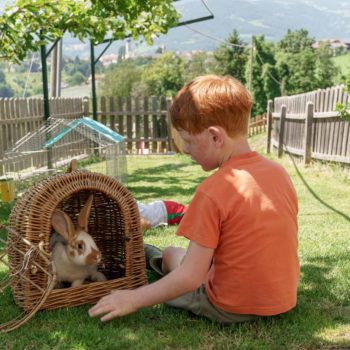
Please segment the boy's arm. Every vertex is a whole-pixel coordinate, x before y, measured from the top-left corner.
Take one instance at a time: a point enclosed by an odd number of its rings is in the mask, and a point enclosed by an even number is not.
[[[104,297],[93,307],[89,311],[90,317],[101,316],[101,321],[107,321],[119,316],[123,316],[136,311],[140,308],[150,306],[168,301],[193,290],[200,286],[203,282],[209,270],[212,260],[214,250],[201,246],[196,243],[191,241],[189,247],[182,263],[180,266],[156,282],[139,288],[134,290],[121,290],[115,291]]]

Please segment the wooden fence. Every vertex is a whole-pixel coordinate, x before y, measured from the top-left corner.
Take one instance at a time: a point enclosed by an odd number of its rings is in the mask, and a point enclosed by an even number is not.
[[[163,153],[171,151],[182,151],[182,146],[176,131],[172,128],[169,120],[168,111],[171,100],[164,97],[154,97],[135,98],[103,97],[98,101],[99,112],[97,117],[98,121],[125,137],[127,154],[146,154]],[[43,99],[37,98],[5,98],[0,100],[0,176],[9,171],[4,169],[4,157],[7,152],[13,150],[16,143],[30,133],[34,132],[44,125],[44,112]],[[50,103],[50,112],[52,117],[72,119],[87,115],[92,116],[89,110],[89,101],[85,98],[51,98]],[[80,136],[75,134],[68,138],[68,142],[58,145],[54,155],[56,163],[65,157],[77,157],[81,154],[86,153],[86,146]],[[16,158],[16,165],[11,166],[11,171],[15,172],[29,166],[36,168],[42,167],[46,165],[48,157],[46,148],[32,156],[29,160],[19,154]],[[253,118],[249,127],[249,134],[254,135],[265,131],[267,122],[266,116]]]
[[[4,98],[0,100],[0,176],[9,171],[18,171],[22,169],[31,165],[37,168],[46,165],[47,161],[47,150],[43,149],[42,152],[36,152],[31,159],[24,160],[24,156],[20,154],[12,154],[14,165],[10,165],[9,170],[4,169],[5,163],[5,154],[13,149],[17,142],[32,133],[40,129],[44,124],[44,108],[43,99],[39,98]],[[88,102],[80,98],[51,98],[49,104],[52,117],[72,119],[86,115],[88,106]],[[69,143],[61,146],[60,154],[68,156],[72,144],[76,141],[69,139]],[[78,150],[72,156],[79,154]]]
[[[173,150],[172,133],[169,120],[168,111],[171,101],[165,97],[161,97],[151,96],[153,97],[133,98],[129,97],[125,99],[118,97],[101,97],[99,104],[98,121],[125,137],[127,153],[132,154],[157,153],[165,153]]]
[[[249,136],[253,136],[265,132],[267,127],[267,118],[266,114],[264,114],[262,115],[251,118],[249,125]]]
[[[350,163],[350,123],[340,118],[336,109],[337,102],[345,103],[349,101],[349,97],[343,90],[342,86],[332,87],[333,88],[322,89],[298,95],[275,98],[274,103],[269,101],[267,114],[268,118],[267,145],[267,151],[271,152],[271,146],[277,148],[278,155],[282,157],[283,151],[303,157],[305,164],[309,164],[312,159],[346,163]]]

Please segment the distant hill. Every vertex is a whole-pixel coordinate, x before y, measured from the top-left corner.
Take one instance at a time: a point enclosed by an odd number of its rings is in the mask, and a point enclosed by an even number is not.
[[[210,51],[215,49],[221,41],[226,39],[234,29],[238,30],[243,40],[249,43],[252,35],[264,35],[268,40],[277,41],[285,35],[288,29],[293,30],[303,28],[307,29],[312,37],[317,40],[327,38],[350,39],[350,7],[349,0],[229,0],[206,0],[208,6],[214,15],[214,19],[193,24],[188,27],[180,27],[172,29],[165,35],[156,40],[152,48],[144,44],[137,44],[136,49],[138,53],[142,54],[148,51],[154,51],[155,47],[163,45],[170,51],[184,51],[199,50]],[[205,16],[209,14],[200,0],[184,0],[175,2],[176,7],[183,13],[183,20],[187,20]],[[118,47],[123,44],[120,42],[115,44],[107,51],[117,53]],[[83,46],[79,48],[88,56],[88,45]],[[69,50],[70,43],[66,43],[66,53],[70,54],[73,50]]]
[[[249,43],[252,35],[264,34],[267,39],[277,41],[286,34],[287,30],[304,28],[308,30],[311,36],[317,39],[329,38],[350,39],[350,5],[349,0],[225,0],[205,0],[214,15],[214,19],[190,25],[193,31],[187,27],[181,27],[172,29],[165,35],[156,40],[152,48],[143,43],[134,44],[139,55],[153,50],[163,44],[167,50],[176,51],[182,51],[201,50],[210,51],[219,45],[220,41],[225,40],[234,29],[238,30],[243,40]],[[174,3],[183,15],[183,20],[209,15],[201,0],[182,0]],[[64,55],[89,57],[89,47],[88,43],[83,44],[73,38],[66,35],[64,45]],[[122,45],[122,41],[114,44],[108,51],[118,53],[118,47]],[[0,8],[5,1],[0,0]],[[218,40],[211,39],[216,37]],[[203,32],[201,34],[195,31]]]

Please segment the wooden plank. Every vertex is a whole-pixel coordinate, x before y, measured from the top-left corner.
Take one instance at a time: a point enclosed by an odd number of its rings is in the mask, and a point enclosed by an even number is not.
[[[150,133],[149,128],[149,120],[148,107],[149,101],[148,97],[145,96],[143,100],[143,104],[144,116],[143,114],[144,120],[144,137],[146,141],[145,142],[145,148],[149,150],[150,144],[148,140],[149,140]]]
[[[172,140],[173,139],[172,134],[172,126],[171,122],[170,109],[172,104],[172,100],[173,99],[169,98],[167,100],[167,130],[168,140],[168,144],[167,148],[169,152],[173,151],[173,147]]]
[[[116,126],[115,117],[114,112],[115,114],[115,100],[113,96],[110,96],[109,101],[109,126],[111,130],[116,131]],[[112,112],[113,114],[113,115],[111,114]]]
[[[159,152],[162,153],[167,151],[167,144],[166,140],[168,139],[167,130],[168,132],[167,121],[167,103],[166,98],[165,96],[161,96],[160,101],[160,110],[162,111],[162,115],[160,119],[160,137],[165,140],[160,143],[160,147]]]
[[[152,96],[151,99],[152,120],[152,135],[153,139],[156,139],[158,137],[157,128],[157,114],[155,113],[157,110],[157,100],[156,96]],[[157,152],[157,143],[158,142],[154,141],[152,143],[152,152],[155,153]]]
[[[337,155],[341,155],[341,147],[344,131],[343,123],[340,119],[335,122],[336,123],[335,128],[335,140],[334,153]]]
[[[119,112],[118,121],[118,133],[123,136],[125,136],[124,123],[125,125],[124,120],[125,116],[124,115],[124,102],[123,98],[119,96],[117,102],[118,100],[118,114]]]
[[[333,148],[335,133],[335,121],[332,121],[328,123],[328,134],[329,132],[328,146],[326,149],[326,153],[330,155],[334,154],[333,153]]]
[[[344,156],[347,155],[347,143],[349,131],[349,125],[350,123],[343,120],[342,121],[342,135],[339,154]],[[339,98],[339,102],[344,103],[342,104],[346,103],[348,95],[343,91],[345,90],[341,89],[340,97]]]
[[[350,157],[348,156],[331,155],[326,155],[322,153],[321,154],[317,153],[313,153],[312,156],[315,159],[327,161],[343,163],[348,164],[350,164]]]
[[[308,102],[306,109],[305,129],[304,144],[303,148],[304,150],[304,165],[309,165],[311,161],[312,143],[312,127],[313,123],[314,105],[312,102]]]
[[[107,109],[106,104],[106,97],[104,96],[103,95],[100,99],[101,116],[101,120],[100,120],[103,125],[107,125],[106,120],[107,119],[106,114]]]
[[[341,154],[346,156],[350,156],[350,122],[344,122],[344,135],[342,145],[342,150]]]
[[[126,127],[127,129],[126,131],[127,137],[130,141],[133,137],[133,119],[131,114],[132,110],[132,102],[131,97],[127,97],[126,104],[126,109],[129,113],[127,116],[127,123]],[[132,153],[133,146],[132,142],[127,142],[127,150],[130,152],[128,153]]]
[[[135,135],[136,139],[141,139],[141,104],[140,97],[136,97],[135,100]],[[136,152],[139,153],[142,147],[142,154],[143,152],[144,146],[144,142],[142,141],[137,141],[136,144]]]
[[[281,158],[283,154],[284,136],[285,123],[286,115],[286,109],[287,109],[286,105],[283,105],[281,109],[280,124],[279,136],[278,153],[278,157]]]

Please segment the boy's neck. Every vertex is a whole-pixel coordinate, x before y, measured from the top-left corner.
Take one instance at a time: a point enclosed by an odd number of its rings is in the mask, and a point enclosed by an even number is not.
[[[231,138],[232,137],[227,137],[220,153],[221,153],[219,159],[219,167],[230,159],[232,158],[252,151],[250,146],[246,137],[241,135]]]

